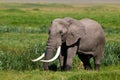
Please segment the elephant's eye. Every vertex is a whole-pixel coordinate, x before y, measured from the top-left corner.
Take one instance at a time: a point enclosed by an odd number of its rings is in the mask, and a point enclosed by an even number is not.
[[[49,34],[52,32],[49,30],[48,33]]]
[[[50,34],[50,31],[48,31],[48,34]]]
[[[63,33],[61,29],[59,32],[61,35]]]
[[[51,21],[51,25],[53,22],[54,21]]]

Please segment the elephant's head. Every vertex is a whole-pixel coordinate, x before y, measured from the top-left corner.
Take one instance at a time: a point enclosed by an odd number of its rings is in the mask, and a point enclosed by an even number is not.
[[[49,30],[49,36],[47,44],[46,51],[43,55],[38,58],[32,61],[37,61],[39,60],[43,62],[45,62],[44,65],[44,69],[48,69],[48,62],[51,62],[58,58],[58,57],[60,53],[62,43],[66,43],[67,46],[70,46],[74,44],[78,41],[78,39],[82,38],[85,34],[84,26],[78,21],[71,18],[67,18],[69,17],[61,19],[56,19],[52,21],[51,26]],[[52,58],[51,58],[53,53],[57,48],[57,52],[56,55]],[[45,60],[40,60],[44,57],[45,55]]]

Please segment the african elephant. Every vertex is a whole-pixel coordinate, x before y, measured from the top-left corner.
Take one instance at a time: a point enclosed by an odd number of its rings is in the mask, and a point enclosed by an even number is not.
[[[48,63],[53,61],[59,57],[59,59],[62,71],[63,70],[71,70],[73,59],[75,55],[76,53],[80,59],[83,63],[84,67],[84,69],[89,70],[87,69],[92,69],[90,62],[90,58],[92,58],[93,56],[94,62],[94,68],[95,70],[99,70],[100,66],[100,62],[104,52],[105,38],[104,32],[100,24],[93,20],[87,18],[79,20],[74,19],[72,18],[66,17],[64,18],[54,19],[51,24],[51,26],[49,30],[49,36],[46,48],[46,52],[36,59],[33,60],[34,62],[39,60],[43,62],[44,62],[44,69],[47,70],[49,69],[48,66],[50,64]],[[57,51],[56,55],[52,58],[53,53],[56,49]],[[45,57],[44,60],[40,60],[44,57]]]

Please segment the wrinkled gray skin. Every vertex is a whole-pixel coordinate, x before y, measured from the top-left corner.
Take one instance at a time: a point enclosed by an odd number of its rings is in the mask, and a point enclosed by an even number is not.
[[[87,70],[92,69],[91,65],[90,64],[90,58],[93,57],[94,61],[94,66],[95,70],[99,70],[100,66],[100,62],[103,54],[105,42],[105,36],[102,28],[101,25],[96,22],[96,21],[89,19],[76,20],[68,17],[61,19],[57,19],[53,20],[49,31],[49,36],[46,49],[45,60],[48,60],[52,58],[53,57],[53,53],[59,45],[60,47],[61,45],[61,53],[59,57],[59,59],[62,71],[63,70],[70,70],[72,66],[73,59],[75,55],[76,53],[80,59],[83,63],[85,69]],[[44,63],[44,69],[46,70],[50,69],[48,67],[49,63]]]

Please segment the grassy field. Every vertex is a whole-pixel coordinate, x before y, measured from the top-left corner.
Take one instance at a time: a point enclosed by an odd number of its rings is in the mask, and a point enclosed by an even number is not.
[[[120,47],[120,8],[119,4],[103,4],[95,5],[88,4],[72,5],[66,4],[68,5],[62,4],[41,4],[33,3],[35,4],[29,3],[0,3],[0,80],[39,80],[37,79],[46,80],[57,80],[55,79],[62,80],[93,80],[119,80],[120,78]],[[105,32],[106,37],[106,41],[105,52],[104,57],[102,61],[102,66],[101,71],[84,71],[77,56],[74,59],[73,67],[72,71],[68,72],[60,72],[58,67],[58,72],[47,72],[43,71],[42,65],[43,63],[38,62],[34,63],[30,60],[37,57],[45,50],[45,47],[48,36],[47,32],[49,27],[52,20],[56,18],[62,18],[64,17],[71,17],[76,19],[89,18],[93,19],[99,22],[102,26]],[[56,61],[51,64],[57,64],[57,66],[60,66],[59,65],[58,61]],[[93,64],[93,60],[91,60],[92,65]]]
[[[46,71],[48,72],[36,70],[32,71],[23,71],[25,72],[17,71],[0,71],[0,79],[3,80],[119,80],[120,78],[120,70],[119,72],[120,67],[116,67],[115,65],[115,67],[111,66],[112,67],[108,67],[104,68],[100,71],[88,71],[82,70],[78,71],[62,72],[58,71],[56,72]]]

